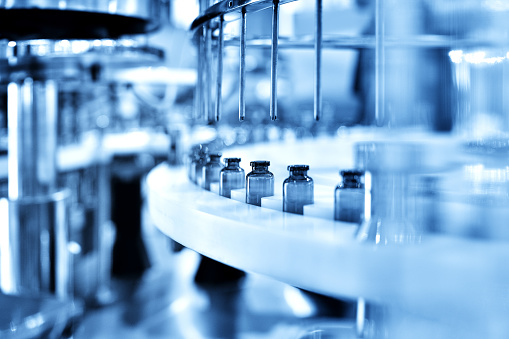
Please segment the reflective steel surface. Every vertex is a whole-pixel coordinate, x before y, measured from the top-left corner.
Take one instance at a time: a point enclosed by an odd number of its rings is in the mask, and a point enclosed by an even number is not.
[[[137,34],[152,31],[159,27],[161,14],[161,0],[133,0],[111,1],[107,0],[93,1],[59,0],[13,0],[11,1],[0,1],[0,37],[15,40],[40,38],[59,39],[84,38],[88,39],[112,37],[118,37],[125,34]]]

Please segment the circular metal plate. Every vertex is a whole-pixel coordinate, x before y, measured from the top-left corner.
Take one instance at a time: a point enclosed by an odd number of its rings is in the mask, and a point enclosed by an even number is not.
[[[164,59],[164,53],[161,49],[150,47],[135,40],[127,39],[113,40],[109,39],[95,40],[33,40],[0,44],[0,75],[6,80],[11,81],[29,76],[38,79],[66,79],[79,78],[84,74],[92,80],[101,79],[104,75],[104,70],[111,70],[126,69],[134,67],[159,65]]]
[[[123,35],[144,33],[157,29],[160,23],[161,2],[157,0],[92,1],[61,0],[13,0],[0,2],[0,38],[12,40],[41,39],[88,39],[117,38]]]

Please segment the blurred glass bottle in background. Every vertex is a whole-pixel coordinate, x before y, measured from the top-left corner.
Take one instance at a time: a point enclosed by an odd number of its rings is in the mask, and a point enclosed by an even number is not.
[[[202,170],[202,176],[203,188],[210,191],[212,183],[219,183],[220,177],[220,173],[223,168],[223,166],[220,161],[222,154],[220,153],[212,153],[208,155],[208,160],[206,164]]]
[[[226,166],[220,172],[220,187],[219,194],[224,197],[231,198],[231,189],[241,189],[245,187],[245,171],[239,166],[241,159],[239,158],[227,158],[224,159]]]
[[[178,166],[183,164],[182,151],[182,130],[178,129],[171,129],[167,131],[169,139],[168,156],[167,161],[170,166]],[[188,172],[189,174],[189,167],[187,167]]]
[[[187,155],[186,161],[186,165],[187,175],[190,181],[195,182],[195,165],[198,158],[199,149],[199,145],[194,145],[189,151]]]
[[[401,141],[367,142],[359,143],[356,147],[356,168],[364,170],[365,210],[358,235],[358,240],[372,242],[378,245],[417,244],[421,241],[423,226],[419,216],[430,211],[420,211],[424,206],[419,202],[422,191],[419,187],[422,178],[446,169],[453,165],[455,148],[450,142],[440,142],[431,143],[429,139],[424,142],[405,142]]]
[[[334,204],[334,220],[357,223],[361,223],[363,219],[364,209],[364,187],[363,178],[364,172],[357,170],[344,170],[339,172],[342,178],[342,182],[336,186]]]
[[[246,203],[258,206],[261,206],[261,197],[274,196],[274,175],[267,169],[270,165],[270,161],[253,161],[249,164],[252,166],[252,171],[246,175]]]
[[[191,167],[191,181],[201,187],[203,186],[202,174],[203,168],[206,165],[207,159],[208,148],[204,145],[200,145],[200,148],[198,152],[196,157],[193,160]]]
[[[304,205],[314,204],[314,183],[311,177],[307,176],[307,172],[309,169],[309,165],[288,165],[289,177],[283,181],[283,211],[302,215],[304,206]]]

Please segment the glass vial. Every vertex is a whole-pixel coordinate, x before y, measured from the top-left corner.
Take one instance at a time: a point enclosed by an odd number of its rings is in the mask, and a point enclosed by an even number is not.
[[[364,172],[357,170],[344,170],[339,172],[342,178],[342,182],[336,186],[335,190],[334,209],[334,220],[356,223],[361,223],[363,219],[365,199],[365,192],[363,180]]]
[[[219,183],[220,179],[220,173],[223,168],[223,166],[220,161],[222,154],[220,153],[212,153],[208,155],[208,160],[202,171],[202,176],[203,188],[210,191],[212,183]]]
[[[309,169],[309,165],[288,165],[289,177],[283,181],[283,211],[302,215],[304,206],[305,205],[314,204],[314,186],[313,179],[306,174]]]
[[[239,166],[241,159],[239,158],[226,158],[225,161],[226,167],[223,168],[220,173],[220,189],[219,194],[224,197],[231,198],[231,189],[241,189],[245,187],[245,171]]]
[[[196,184],[201,187],[203,186],[203,178],[202,173],[203,169],[207,162],[208,151],[207,147],[204,146],[200,146],[200,148],[192,164],[192,171],[191,180]]]
[[[249,164],[252,166],[252,171],[246,175],[246,203],[258,206],[261,206],[261,197],[274,196],[274,175],[267,170],[270,165],[270,161],[253,161]]]
[[[195,182],[195,167],[197,160],[199,157],[198,155],[199,151],[199,147],[198,145],[194,145],[190,150],[187,157],[186,162],[186,169],[188,178],[193,182]]]

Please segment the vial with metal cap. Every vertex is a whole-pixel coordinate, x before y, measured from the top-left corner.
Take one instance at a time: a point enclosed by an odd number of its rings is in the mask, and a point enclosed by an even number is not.
[[[231,189],[241,189],[245,187],[245,172],[240,166],[241,158],[227,158],[224,159],[226,166],[221,170],[220,175],[220,187],[219,194],[224,197],[231,198]]]
[[[335,187],[334,212],[334,220],[356,223],[361,223],[363,219],[365,200],[364,202],[365,194],[363,179],[364,172],[359,170],[343,170],[339,172],[342,178],[342,182]]]
[[[222,154],[220,153],[212,153],[208,155],[208,160],[202,170],[202,183],[204,184],[201,186],[207,190],[211,190],[211,183],[219,183],[220,179],[220,173],[223,168],[223,166],[220,161]]]
[[[270,161],[253,161],[249,164],[252,166],[252,171],[246,175],[246,203],[258,206],[261,206],[261,197],[274,196],[274,175],[267,169],[270,165]]]
[[[307,175],[309,169],[309,165],[288,165],[289,177],[283,181],[283,211],[303,215],[303,210],[305,205],[309,205],[314,203],[314,183],[312,178]]]

